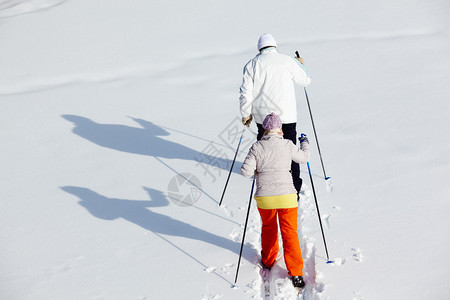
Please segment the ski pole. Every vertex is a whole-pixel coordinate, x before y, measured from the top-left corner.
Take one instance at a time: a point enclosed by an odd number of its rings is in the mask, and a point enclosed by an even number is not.
[[[324,179],[327,180],[331,178],[332,177],[327,177],[326,174],[323,161],[319,144],[316,131],[314,122],[311,109],[308,95],[305,86],[304,90],[306,98],[309,111],[313,129],[317,146],[322,167],[322,168],[324,175]],[[298,58],[300,58],[299,52],[297,50],[295,53]]]
[[[327,257],[327,264],[331,263],[334,261],[330,261],[328,251],[324,233],[322,224],[321,217],[320,213],[317,199],[313,182],[310,166],[309,162],[307,162],[308,169],[311,183],[312,188],[315,201],[315,203],[318,215],[321,231],[325,248]]]
[[[219,207],[220,207],[223,200],[224,195],[230,178],[233,168],[235,162],[239,149],[243,136],[243,135],[245,131],[245,125],[244,128],[242,131],[241,137],[240,137],[239,141],[234,158],[228,175],[224,189],[219,203]]]
[[[243,236],[241,245],[239,257],[236,274],[234,285],[236,285],[240,264],[244,243],[247,225],[248,222],[250,209],[252,200],[253,190],[254,190],[255,178],[253,180],[250,196],[249,202],[246,219],[245,223],[244,228]]]
[[[306,97],[309,110],[313,128],[314,133],[318,150],[319,155],[324,175],[324,179],[327,180],[331,178],[332,177],[327,177],[325,170],[323,161],[319,144],[315,127],[312,114],[308,96],[306,89],[305,87],[304,89],[305,95]]]

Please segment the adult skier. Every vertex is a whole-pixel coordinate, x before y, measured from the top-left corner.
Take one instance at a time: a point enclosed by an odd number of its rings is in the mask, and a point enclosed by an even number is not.
[[[263,136],[264,130],[262,124],[264,117],[274,111],[281,119],[284,138],[291,140],[295,145],[297,142],[297,134],[296,130],[297,112],[294,83],[304,86],[310,85],[311,79],[306,69],[302,58],[294,58],[277,52],[277,43],[271,34],[265,33],[259,39],[257,44],[259,53],[245,65],[243,75],[243,80],[240,90],[240,110],[243,125],[249,126],[254,118],[258,129],[257,141]],[[292,177],[297,194],[300,192],[302,181],[300,177],[300,169],[298,163],[292,162],[291,169]]]
[[[303,288],[305,284],[303,280],[303,261],[297,231],[297,212],[298,206],[297,197],[290,173],[291,161],[299,163],[306,163],[310,155],[309,142],[305,136],[300,141],[300,149],[289,140],[283,138],[282,121],[276,114],[272,113],[263,120],[262,125],[265,131],[263,136],[260,140],[253,144],[241,168],[241,174],[246,177],[255,176],[256,191],[254,196],[262,220],[261,237],[261,260],[264,267],[271,268],[275,262],[279,250],[278,239],[278,217],[283,243],[284,257],[286,265],[294,286]]]

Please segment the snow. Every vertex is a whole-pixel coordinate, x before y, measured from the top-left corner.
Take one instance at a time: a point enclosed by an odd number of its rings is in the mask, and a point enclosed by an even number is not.
[[[0,178],[0,299],[265,299],[259,264],[260,219],[252,202],[237,286],[233,286],[252,182],[237,173],[255,134],[255,124],[246,132],[221,208],[217,207],[242,129],[238,116],[238,93],[244,64],[255,55],[257,38],[266,31],[275,35],[280,52],[293,55],[296,49],[303,55],[313,80],[308,92],[327,174],[332,177],[334,190],[327,192],[302,87],[297,87],[299,131],[307,133],[314,149],[310,163],[332,265],[327,262],[306,165],[302,169],[304,186],[300,203],[299,228],[307,287],[303,293],[303,299],[444,299],[449,297],[450,265],[446,259],[450,245],[448,213],[449,209],[450,141],[448,134],[450,79],[450,4],[446,1],[405,0],[366,2],[349,0],[327,3],[320,1],[98,1],[0,0]],[[271,299],[296,299],[296,292],[289,282],[282,255],[270,275]]]

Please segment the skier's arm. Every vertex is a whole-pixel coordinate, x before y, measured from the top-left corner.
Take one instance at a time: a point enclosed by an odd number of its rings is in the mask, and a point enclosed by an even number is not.
[[[292,58],[293,72],[293,81],[298,84],[304,86],[308,86],[311,82],[311,78],[306,68],[298,59]]]
[[[251,66],[253,62],[249,61],[244,68],[243,76],[243,80],[242,84],[240,88],[240,110],[242,118],[249,117],[251,113],[253,100],[253,70]]]
[[[292,160],[298,163],[307,163],[309,159],[310,155],[310,150],[309,143],[308,141],[304,141],[300,143],[300,148],[298,148],[295,144],[291,143],[292,153]]]
[[[252,146],[249,151],[249,152],[242,165],[240,171],[241,169],[241,174],[245,177],[249,178],[254,175],[256,168],[256,157],[254,147]]]

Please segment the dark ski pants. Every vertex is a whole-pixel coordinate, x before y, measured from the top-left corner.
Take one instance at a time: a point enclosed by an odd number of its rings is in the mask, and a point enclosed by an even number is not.
[[[285,139],[288,139],[292,141],[295,145],[297,144],[297,140],[296,123],[289,123],[285,124],[282,124],[283,135]],[[298,192],[300,191],[302,183],[302,179],[300,177],[300,168],[299,164],[292,161],[291,166],[291,172],[293,180],[294,186]],[[257,140],[261,139],[263,135],[265,130],[263,129],[262,124],[257,124],[258,132],[257,136]]]

